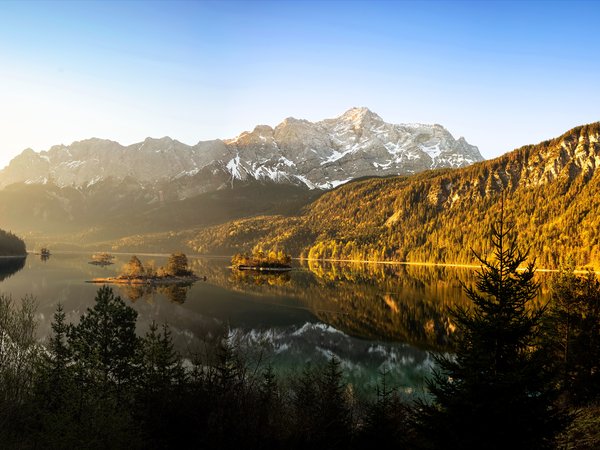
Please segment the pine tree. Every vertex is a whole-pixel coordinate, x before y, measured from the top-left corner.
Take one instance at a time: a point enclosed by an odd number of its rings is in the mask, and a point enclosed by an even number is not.
[[[72,376],[72,370],[70,369],[72,352],[67,342],[67,335],[70,328],[66,321],[66,315],[61,304],[59,304],[54,314],[53,322],[51,324],[52,334],[48,343],[48,354],[45,358],[43,371],[45,380],[48,384],[48,389],[50,408],[60,407],[60,403],[66,400],[66,396],[68,391],[71,386]]]
[[[51,325],[52,333],[47,346],[48,351],[43,360],[37,379],[37,383],[35,391],[36,399],[35,405],[38,416],[39,425],[38,446],[46,446],[50,448],[60,448],[77,447],[80,443],[77,438],[78,430],[75,422],[78,406],[73,394],[77,391],[73,367],[72,351],[68,343],[68,334],[71,326],[66,321],[66,315],[61,304],[59,304],[54,314]]]
[[[119,296],[115,296],[111,288],[103,285],[97,292],[94,306],[90,308],[81,316],[78,324],[70,328],[67,334],[67,343],[71,350],[74,363],[73,367],[76,389],[73,393],[73,401],[77,403],[75,423],[80,448],[119,448],[136,442],[138,429],[133,424],[131,417],[134,389],[139,378],[140,366],[140,340],[135,333],[137,312],[125,304]]]
[[[160,331],[158,325],[153,321],[148,331],[142,341],[142,370],[140,382],[147,394],[166,393],[174,387],[183,383],[185,375],[180,356],[174,349],[171,332],[167,324],[163,324]]]
[[[545,370],[548,365],[548,356],[539,345],[540,323],[545,308],[533,305],[539,286],[534,280],[534,266],[532,262],[522,271],[517,270],[528,256],[518,249],[514,238],[512,225],[505,223],[502,209],[500,219],[492,226],[491,237],[494,258],[489,262],[478,256],[482,266],[478,274],[476,289],[464,287],[468,297],[473,303],[472,309],[456,307],[452,313],[458,332],[456,355],[435,357],[439,366],[428,386],[434,399],[433,404],[420,404],[420,425],[434,448],[485,448],[489,449],[526,448],[551,448],[554,437],[561,429],[562,417],[553,407],[555,397],[550,378]]]
[[[384,369],[380,374],[380,380],[377,385],[376,392],[376,400],[367,406],[363,425],[360,433],[359,440],[363,447],[372,446],[376,448],[385,447],[393,447],[408,448],[410,436],[408,427],[407,408],[402,402],[397,393],[395,388],[389,386],[388,381],[388,371]]]
[[[311,448],[314,444],[316,431],[319,427],[317,406],[318,402],[317,378],[314,370],[307,364],[303,369],[302,373],[295,383],[294,389],[293,408],[295,439],[301,448]]]
[[[175,351],[169,327],[165,324],[160,328],[154,321],[142,341],[141,372],[136,394],[137,400],[136,415],[141,418],[147,437],[148,443],[152,442],[154,447],[163,448],[175,447],[180,434],[176,432],[180,425],[181,413],[179,409],[186,391],[186,378],[180,355]]]
[[[351,431],[351,412],[346,394],[346,385],[343,381],[343,374],[340,366],[340,362],[336,357],[331,357],[327,365],[322,373],[318,383],[319,388],[318,405],[319,440],[322,445],[331,448],[347,448],[347,445],[350,441]]]
[[[86,381],[102,389],[107,393],[114,390],[118,391],[137,380],[139,369],[139,355],[140,341],[135,332],[137,316],[137,312],[132,308],[126,305],[119,296],[115,296],[111,288],[107,286],[103,286],[98,290],[93,307],[87,309],[86,313],[81,316],[79,324],[71,328],[68,333],[68,342],[73,351],[73,357],[78,363]]]
[[[351,413],[346,394],[346,386],[344,382],[339,360],[332,356],[324,370],[314,371],[307,365],[296,384],[294,404],[296,439],[302,448],[347,448],[351,440]]]
[[[284,440],[286,430],[284,427],[284,421],[287,415],[285,410],[279,385],[273,369],[269,364],[262,374],[258,388],[258,396],[256,404],[257,418],[257,423],[254,435],[254,440],[258,443],[257,448],[276,448],[281,447],[280,443]]]

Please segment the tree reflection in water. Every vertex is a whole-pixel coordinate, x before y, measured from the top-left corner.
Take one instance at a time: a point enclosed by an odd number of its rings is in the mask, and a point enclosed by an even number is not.
[[[232,269],[231,272],[230,282],[233,284],[238,284],[242,285],[247,284],[252,284],[258,286],[283,286],[290,285],[291,281],[291,277],[289,272],[278,272],[268,273],[257,271]]]
[[[187,299],[187,295],[193,283],[187,283],[181,284],[176,284],[155,285],[149,284],[123,284],[119,285],[119,289],[122,295],[135,303],[140,299],[149,303],[153,303],[157,294],[160,294],[164,296],[170,301],[174,303],[183,304]]]
[[[25,265],[26,257],[20,258],[12,258],[14,257],[4,258],[0,257],[0,282],[10,277],[22,269]]]
[[[315,275],[317,285],[320,289],[329,293],[330,300],[339,311],[331,313],[332,308],[320,308],[315,305],[315,312],[319,319],[351,335],[374,340],[389,340],[406,342],[420,348],[442,350],[451,347],[454,326],[448,314],[448,306],[466,302],[460,286],[461,281],[469,283],[473,275],[473,271],[435,267],[349,263],[338,264],[316,261],[309,261],[306,265],[309,272]]]

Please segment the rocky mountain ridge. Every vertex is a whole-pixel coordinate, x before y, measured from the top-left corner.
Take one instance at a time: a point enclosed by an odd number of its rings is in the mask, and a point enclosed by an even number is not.
[[[68,145],[59,145],[38,153],[29,148],[13,159],[7,167],[0,171],[0,188],[16,183],[40,184],[51,183],[61,187],[70,186],[77,187],[88,186],[109,178],[119,180],[131,178],[146,186],[169,182],[179,183],[181,189],[178,197],[184,198],[230,185],[238,180],[267,180],[323,189],[332,188],[358,177],[410,174],[433,168],[465,166],[483,159],[478,149],[463,138],[455,139],[442,125],[402,124],[398,125],[386,123],[376,114],[365,108],[352,108],[339,117],[317,122],[288,118],[274,128],[262,124],[232,139],[206,141],[190,146],[168,137],[160,139],[148,138],[142,142],[126,146],[113,141],[93,138]]]

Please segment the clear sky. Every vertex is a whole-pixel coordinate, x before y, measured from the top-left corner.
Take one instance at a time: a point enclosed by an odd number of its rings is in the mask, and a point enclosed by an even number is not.
[[[288,116],[316,120],[338,116],[352,106],[366,106],[391,123],[415,122],[443,124],[455,137],[463,136],[489,159],[519,146],[553,137],[579,124],[600,121],[600,1],[514,1],[296,1],[188,2],[105,1],[101,2],[0,1],[0,168],[26,147],[42,151],[54,145],[92,137],[106,138],[129,144],[149,137],[169,136],[189,144],[208,139],[232,137],[261,123],[274,126]]]

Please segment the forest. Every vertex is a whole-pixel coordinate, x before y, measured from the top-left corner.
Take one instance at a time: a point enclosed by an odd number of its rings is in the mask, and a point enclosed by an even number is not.
[[[0,228],[0,256],[25,256],[27,252],[26,247],[24,241],[15,235],[10,232],[5,231]]]

